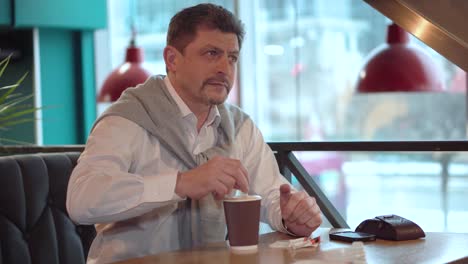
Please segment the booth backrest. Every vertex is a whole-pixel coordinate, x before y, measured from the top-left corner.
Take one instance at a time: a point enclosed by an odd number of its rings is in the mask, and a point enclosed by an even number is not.
[[[25,264],[58,264],[85,263],[90,245],[96,234],[94,226],[85,226],[75,225],[68,216],[65,204],[68,181],[72,171],[80,154],[79,152],[70,152],[68,153],[27,154],[0,157],[0,264],[18,263]]]

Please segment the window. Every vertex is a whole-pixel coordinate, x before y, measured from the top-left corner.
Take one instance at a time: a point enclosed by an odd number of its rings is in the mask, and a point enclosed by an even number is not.
[[[249,22],[246,39],[247,44],[243,51],[241,69],[242,107],[253,116],[268,141],[349,140],[441,140],[466,139],[465,97],[453,90],[464,91],[464,84],[455,88],[453,82],[461,70],[412,36],[411,42],[430,55],[444,80],[447,93],[417,93],[356,94],[355,87],[359,73],[371,51],[385,43],[387,26],[391,22],[362,1],[327,1],[323,0],[307,1],[271,1],[263,0],[248,2],[249,7],[241,8],[243,19]]]
[[[166,41],[167,28],[171,17],[178,11],[185,7],[191,6],[200,3],[209,2],[221,5],[233,12],[233,1],[228,0],[208,1],[193,0],[189,1],[149,0],[109,0],[108,9],[109,7],[109,30],[108,34],[111,41],[110,50],[110,63],[113,69],[121,64],[125,57],[125,50],[129,43],[132,33],[132,24],[137,32],[137,45],[141,47],[144,51],[145,61],[145,66],[151,73],[158,74],[165,74],[165,70],[164,61],[162,56]]]

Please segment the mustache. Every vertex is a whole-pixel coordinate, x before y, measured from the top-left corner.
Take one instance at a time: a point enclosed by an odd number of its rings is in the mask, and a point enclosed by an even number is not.
[[[216,76],[218,77],[212,77],[204,81],[203,84],[204,85],[211,83],[221,83],[228,89],[232,88],[231,87],[231,84],[227,78],[220,76]]]

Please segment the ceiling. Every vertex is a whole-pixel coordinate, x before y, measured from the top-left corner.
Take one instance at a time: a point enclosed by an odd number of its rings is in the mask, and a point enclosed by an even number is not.
[[[468,17],[468,1],[462,0],[433,0],[429,1],[419,0],[363,0],[381,13],[435,50],[452,62],[464,70],[468,72],[468,20],[465,15]]]

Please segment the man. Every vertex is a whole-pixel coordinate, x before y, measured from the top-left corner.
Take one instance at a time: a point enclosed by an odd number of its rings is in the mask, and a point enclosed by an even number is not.
[[[120,99],[97,120],[85,148],[70,179],[67,198],[67,208],[72,219],[81,224],[95,224],[98,234],[90,249],[89,262],[98,263],[114,261],[223,240],[225,235],[225,225],[221,199],[235,189],[262,196],[261,220],[276,230],[300,236],[309,236],[321,223],[321,212],[314,199],[303,192],[296,192],[279,173],[274,155],[249,117],[238,108],[224,103],[236,77],[238,59],[244,33],[242,23],[223,7],[210,4],[202,4],[182,10],[171,19],[164,56],[168,76],[155,76],[135,88],[127,89]]]

